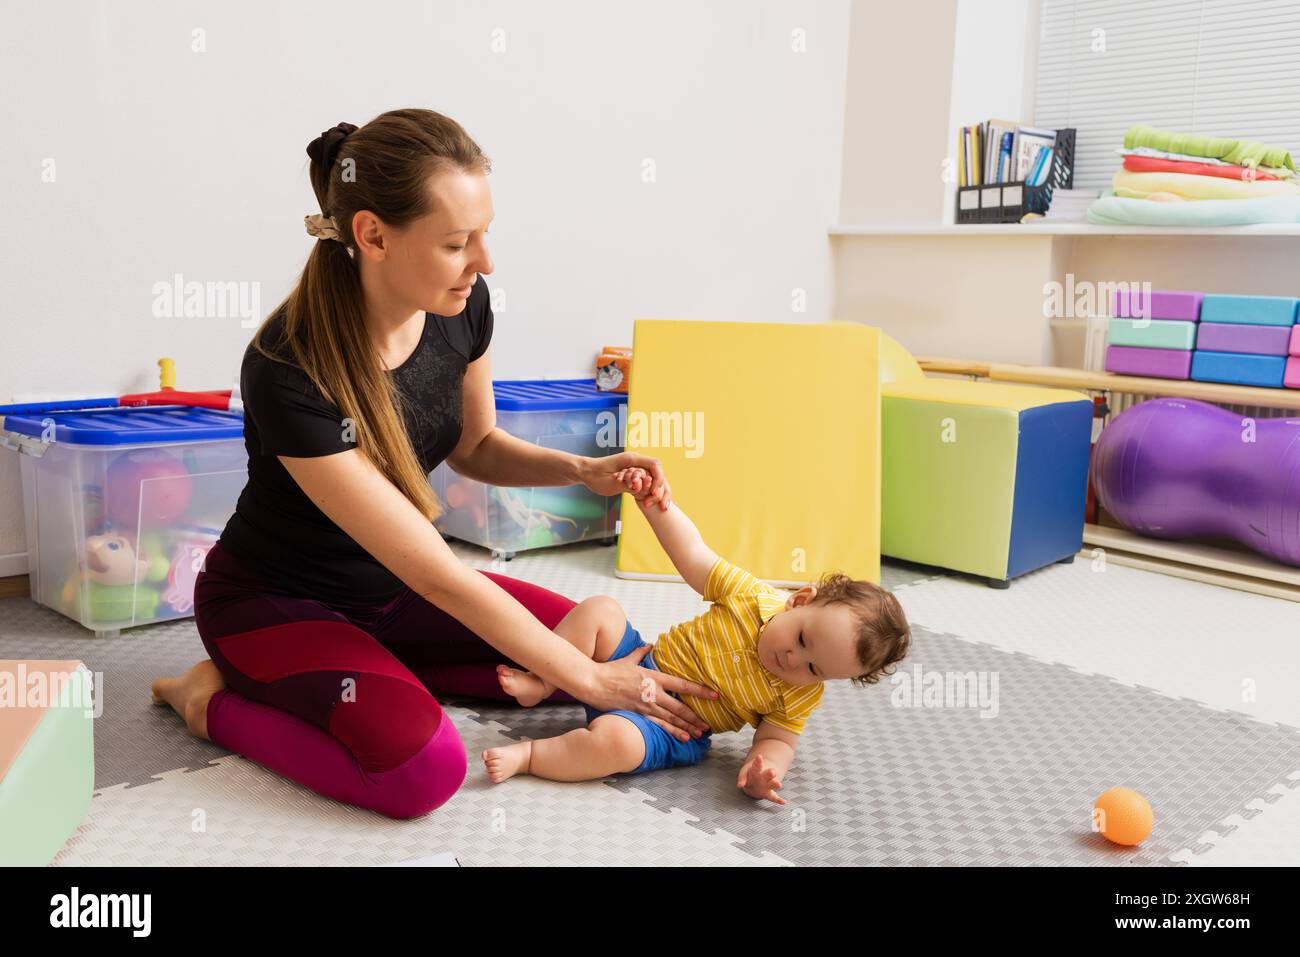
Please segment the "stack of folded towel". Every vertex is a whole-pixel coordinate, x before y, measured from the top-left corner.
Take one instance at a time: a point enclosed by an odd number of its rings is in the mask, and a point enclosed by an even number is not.
[[[1198,292],[1154,291],[1148,296],[1137,290],[1115,292],[1109,329],[1106,370],[1113,373],[1269,387],[1300,388],[1300,300],[1291,297],[1203,294]]]
[[[1109,224],[1211,226],[1300,221],[1300,183],[1290,151],[1254,141],[1218,138],[1199,134],[1164,132],[1142,125],[1132,127],[1125,133],[1122,168],[1113,175],[1113,190],[1097,200],[1089,210],[1090,222]]]

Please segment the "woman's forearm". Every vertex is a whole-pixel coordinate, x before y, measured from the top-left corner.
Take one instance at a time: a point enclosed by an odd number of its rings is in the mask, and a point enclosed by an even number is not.
[[[485,484],[506,487],[552,486],[567,486],[581,484],[581,470],[584,457],[554,449],[549,449],[511,435],[497,426],[476,446],[471,454],[454,469],[458,474]]]
[[[586,700],[594,678],[592,660],[567,641],[546,627],[514,597],[480,573],[462,565],[455,569],[446,571],[438,583],[421,590],[421,596],[456,619],[467,628],[505,655],[528,670],[580,700]]]

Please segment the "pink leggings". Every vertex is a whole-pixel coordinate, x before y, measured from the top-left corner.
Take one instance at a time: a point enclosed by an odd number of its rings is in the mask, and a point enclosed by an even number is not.
[[[467,774],[467,757],[461,738],[434,695],[462,695],[512,701],[500,688],[494,669],[499,662],[521,667],[407,587],[383,607],[343,614],[321,602],[292,596],[245,568],[217,545],[210,550],[195,586],[195,622],[205,647],[228,686],[212,696],[206,712],[210,740],[325,796],[401,819],[421,816],[441,806],[457,791]],[[553,629],[576,603],[543,587],[488,572],[482,572],[530,610],[545,627]],[[575,700],[558,690],[551,700]]]

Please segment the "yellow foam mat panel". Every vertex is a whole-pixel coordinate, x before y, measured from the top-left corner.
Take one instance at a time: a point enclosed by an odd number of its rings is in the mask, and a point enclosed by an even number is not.
[[[675,501],[698,527],[706,543],[719,555],[770,582],[798,586],[831,569],[878,583],[880,559],[880,396],[878,376],[879,330],[850,322],[806,323],[708,322],[639,320],[634,323],[633,365],[629,392],[626,448],[661,459]],[[616,572],[619,577],[681,580],[636,502],[624,495]]]

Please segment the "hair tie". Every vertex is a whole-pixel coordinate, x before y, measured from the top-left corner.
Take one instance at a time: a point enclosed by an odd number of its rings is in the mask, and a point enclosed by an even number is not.
[[[320,170],[322,178],[327,178],[329,173],[332,168],[340,146],[347,137],[358,129],[356,125],[344,122],[340,122],[330,129],[323,132],[308,145],[306,152],[317,164]]]
[[[336,223],[332,217],[327,217],[321,214],[312,214],[304,217],[304,221],[308,235],[324,240],[340,241],[340,234]]]
[[[342,143],[349,135],[359,129],[356,125],[344,122],[340,122],[330,129],[323,132],[307,146],[306,152],[316,165],[320,181],[320,190],[317,195],[325,197],[328,187],[329,176]],[[319,214],[314,214],[303,217],[308,234],[319,239],[327,239],[340,241],[340,231],[336,222],[330,217]]]

